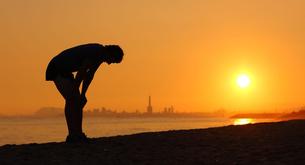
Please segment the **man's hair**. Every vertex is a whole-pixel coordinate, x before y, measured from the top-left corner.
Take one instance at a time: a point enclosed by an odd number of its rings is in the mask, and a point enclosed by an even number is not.
[[[122,49],[117,45],[105,45],[105,47],[108,53],[107,56],[108,54],[108,58],[114,59],[112,60],[116,63],[120,63],[122,61],[123,57],[124,54]]]

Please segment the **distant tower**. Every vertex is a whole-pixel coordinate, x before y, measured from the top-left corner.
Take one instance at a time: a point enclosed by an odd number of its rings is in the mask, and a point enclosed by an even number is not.
[[[150,113],[150,115],[153,111],[151,104],[151,96],[149,96],[149,103],[147,107],[147,113]]]

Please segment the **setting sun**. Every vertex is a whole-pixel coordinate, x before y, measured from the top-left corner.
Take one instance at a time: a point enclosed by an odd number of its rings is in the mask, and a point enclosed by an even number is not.
[[[239,118],[241,119],[237,119],[234,121],[234,125],[240,125],[251,124],[255,123],[253,121],[253,119],[249,118]]]
[[[250,79],[248,75],[244,74],[238,76],[236,81],[238,86],[241,88],[247,88],[250,84]]]

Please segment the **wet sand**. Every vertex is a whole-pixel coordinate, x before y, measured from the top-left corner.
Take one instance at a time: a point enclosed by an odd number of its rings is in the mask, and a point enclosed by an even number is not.
[[[99,138],[93,138],[89,144],[75,144],[55,143],[15,145],[6,145],[0,147],[0,165],[13,164],[45,164],[43,165],[54,164],[58,165],[71,164],[75,165],[82,164],[94,164],[103,165],[112,164],[133,165],[137,164],[146,165],[151,165],[202,164],[301,164],[305,164],[305,120],[294,120],[285,122],[269,123],[262,123],[238,126],[228,126],[215,128],[159,132],[149,133],[144,133],[131,135]]]

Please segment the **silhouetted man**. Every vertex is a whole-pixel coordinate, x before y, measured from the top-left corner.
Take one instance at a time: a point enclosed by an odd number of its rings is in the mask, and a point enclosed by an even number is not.
[[[83,142],[88,140],[86,136],[82,130],[82,120],[83,108],[87,102],[86,96],[86,92],[93,78],[96,71],[102,62],[106,62],[107,64],[116,63],[121,63],[123,56],[123,51],[119,46],[115,45],[108,45],[104,46],[99,44],[94,43],[92,44],[87,44],[78,46],[65,50],[51,60],[47,68],[46,73],[46,81],[54,81],[55,84],[58,90],[65,99],[65,115],[69,133],[66,139],[66,142]],[[73,72],[77,72],[74,78]],[[80,89],[81,83],[82,85],[81,92]]]

